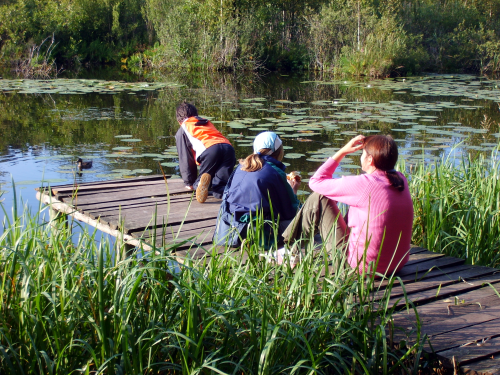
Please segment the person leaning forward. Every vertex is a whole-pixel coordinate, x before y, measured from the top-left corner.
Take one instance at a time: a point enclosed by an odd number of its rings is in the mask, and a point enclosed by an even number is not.
[[[196,189],[196,200],[201,203],[205,202],[210,184],[215,198],[221,199],[226,185],[236,163],[235,152],[231,144],[215,127],[209,120],[199,117],[195,106],[184,101],[176,108],[176,116],[180,127],[176,134],[176,145],[179,157],[180,174],[188,190]],[[199,175],[196,165],[200,166]]]

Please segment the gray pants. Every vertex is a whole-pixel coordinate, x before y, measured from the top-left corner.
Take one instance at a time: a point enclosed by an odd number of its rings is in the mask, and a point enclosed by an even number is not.
[[[335,201],[317,193],[312,193],[308,198],[293,220],[288,226],[283,233],[283,237],[286,243],[293,247],[294,241],[302,239],[309,239],[319,232],[328,252],[331,252],[334,243],[337,246],[341,245],[348,234],[348,229],[343,217]]]

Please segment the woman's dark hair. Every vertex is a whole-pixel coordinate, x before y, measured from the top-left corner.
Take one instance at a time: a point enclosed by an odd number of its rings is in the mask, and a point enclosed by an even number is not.
[[[392,186],[400,191],[404,191],[404,181],[399,174],[394,168],[398,159],[398,152],[396,143],[390,135],[373,135],[365,138],[363,142],[365,151],[367,155],[371,155],[373,159],[373,164],[376,168],[385,172]]]
[[[198,112],[195,106],[189,103],[185,102],[183,102],[177,107],[176,112],[176,117],[178,122],[181,123],[186,119],[194,116],[198,116]]]

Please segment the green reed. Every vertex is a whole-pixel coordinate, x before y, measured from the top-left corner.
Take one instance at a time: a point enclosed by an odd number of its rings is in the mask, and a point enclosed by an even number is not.
[[[449,255],[464,258],[470,264],[477,264],[500,267],[500,162],[495,151],[488,160],[483,154],[476,157],[468,156],[464,157],[460,163],[456,164],[454,160],[445,158],[435,165],[419,165],[408,174],[410,191],[413,197],[415,216],[412,242],[437,252],[443,252]]]
[[[334,249],[330,255],[321,245],[313,250],[311,242],[300,264],[292,270],[288,265],[276,265],[259,256],[263,251],[257,234],[251,234],[244,253],[210,246],[206,248],[196,245],[196,238],[192,238],[192,256],[179,260],[173,252],[176,245],[162,247],[146,254],[139,247],[129,258],[115,257],[115,246],[104,240],[98,243],[84,227],[77,241],[72,240],[70,231],[61,223],[43,221],[43,208],[33,215],[26,209],[4,220],[4,232],[0,239],[0,274],[2,285],[0,291],[0,373],[5,374],[144,374],[148,373],[175,374],[376,373],[417,373],[423,364],[420,360],[421,340],[409,347],[394,341],[391,320],[393,309],[388,303],[391,287],[396,278],[390,278],[385,292],[377,289],[378,281],[372,276],[360,275],[348,267],[342,249]],[[254,231],[264,224],[257,219]]]

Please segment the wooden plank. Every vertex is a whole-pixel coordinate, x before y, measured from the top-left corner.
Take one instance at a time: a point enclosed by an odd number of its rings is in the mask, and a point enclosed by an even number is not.
[[[101,189],[89,190],[69,190],[65,192],[57,194],[58,199],[64,198],[68,198],[74,195],[78,195],[78,197],[90,197],[100,193],[101,192],[109,193],[112,192],[119,192],[138,189],[143,191],[152,188],[160,188],[160,190],[163,185],[163,190],[160,191],[166,193],[166,188],[165,184],[155,184],[151,185],[144,184],[140,185],[128,186],[124,187],[119,186]],[[177,190],[181,192],[191,193],[192,191],[185,189],[184,185],[175,183],[176,184],[168,183],[169,190]],[[145,195],[149,194],[146,191]]]
[[[453,360],[461,365],[480,360],[494,357],[500,353],[500,337],[493,338],[483,343],[469,345],[451,349],[437,353],[438,356],[443,363],[449,367],[453,367]]]
[[[480,288],[486,283],[494,283],[500,281],[500,274],[494,274],[494,272],[498,272],[498,270],[491,271],[487,270],[487,267],[474,267],[473,269],[464,271],[470,275],[474,275],[474,277],[482,277],[474,280],[456,282],[459,280],[454,280],[453,283],[443,287],[444,282],[440,283],[433,288],[423,291],[415,290],[415,292],[408,295],[408,299],[415,304],[427,303],[433,301]],[[392,297],[392,293],[389,302],[389,306],[395,305],[399,307],[404,307],[406,304],[403,297],[399,296]],[[481,268],[476,271],[475,268]]]
[[[445,256],[440,258],[419,262],[408,263],[395,275],[402,277],[404,276],[422,274],[428,271],[436,269],[445,269],[445,268],[463,264],[465,260],[457,258]],[[410,260],[412,260],[412,255],[410,255]]]
[[[195,229],[215,228],[216,220],[212,219],[203,220],[192,222],[188,222],[171,225],[171,224],[167,225],[166,228],[162,228],[158,227],[156,230],[156,237],[162,236],[162,232],[172,234],[172,233],[176,234],[181,228],[181,232],[190,230]],[[154,234],[155,230],[151,229],[141,231],[133,232],[129,234],[136,238],[151,238]]]
[[[175,233],[168,232],[163,235],[158,235],[155,237],[150,237],[144,236],[140,238],[144,239],[148,243],[154,243],[158,246],[162,246],[183,241],[189,239],[193,242],[204,245],[212,242],[213,233],[215,229],[213,225],[205,228],[199,228],[188,230],[182,230],[179,234]]]
[[[436,268],[437,269],[428,270],[425,268],[419,272],[411,273],[407,275],[397,275],[401,280],[405,286],[412,283],[421,282],[439,276],[443,276],[449,273],[464,271],[473,267],[469,265],[460,264],[459,261],[457,266],[451,259],[450,261],[450,267]],[[377,287],[381,290],[385,289],[389,283],[388,279],[380,281]],[[393,285],[393,289],[400,285],[400,281],[395,278]]]
[[[485,287],[463,293],[452,295],[447,298],[432,302],[424,305],[418,306],[419,321],[422,332],[431,333],[426,327],[431,327],[438,322],[442,322],[469,314],[477,313],[488,309],[494,307],[500,306],[500,299],[493,288],[486,286]],[[417,327],[416,319],[414,309],[405,310],[397,314],[393,315],[394,324],[402,329],[406,332],[415,331]],[[494,287],[499,288],[500,284],[492,284]]]
[[[111,181],[106,181],[108,182],[96,185],[82,185],[84,184],[78,186],[78,191],[97,191],[104,190],[108,188],[115,188],[119,186],[122,187],[139,186],[143,186],[164,185],[165,183],[163,179],[157,179],[159,180],[141,181],[133,181],[121,182],[118,184]],[[61,187],[53,187],[51,192],[55,195],[62,194],[71,194],[75,190],[74,187],[63,188]],[[178,181],[173,183],[178,184]]]
[[[438,288],[457,283],[464,279],[468,282],[468,279],[477,278],[488,275],[499,271],[493,268],[477,266],[468,266],[470,267],[459,271],[447,272],[437,276],[427,278],[423,280],[403,286],[394,286],[391,291],[391,296],[395,297],[404,295],[404,290],[408,296],[413,293],[417,293],[437,289],[433,292],[436,294]]]
[[[81,185],[91,186],[103,184],[107,184],[111,182],[118,184],[125,182],[130,182],[145,181],[161,179],[164,180],[163,175],[157,175],[142,176],[136,177],[117,179],[109,180],[105,180],[90,182],[86,182]],[[51,187],[55,188],[69,188],[73,187],[73,183],[69,184],[65,184],[53,186]],[[171,175],[166,175],[167,179],[170,179]],[[36,190],[39,191],[38,187]]]
[[[153,175],[151,176],[142,176],[138,177],[128,178],[109,180],[104,180],[91,182],[87,182],[83,184],[78,183],[77,186],[83,185],[88,186],[95,186],[105,184],[109,184],[110,182],[115,183],[118,187],[121,183],[126,182],[151,181],[159,179],[165,180],[162,175]],[[74,182],[69,184],[57,185],[51,186],[51,190],[53,188],[59,189],[63,191],[66,189],[73,190],[75,186]],[[47,185],[43,187],[43,192],[49,193]],[[37,191],[41,191],[40,186],[34,189]],[[166,179],[171,179],[171,175],[166,175]]]
[[[500,307],[496,307],[488,310],[466,315],[456,319],[443,322],[443,328],[432,327],[427,327],[425,331],[429,336],[431,342],[426,344],[426,349],[430,351],[439,352],[469,344],[475,344],[484,340],[488,340],[493,336],[500,334]],[[433,328],[437,329],[438,333],[433,334],[426,331]],[[450,331],[442,332],[440,330],[451,329]]]
[[[149,210],[128,210],[120,215],[106,216],[105,219],[112,227],[118,227],[119,222],[123,217],[124,229],[128,232],[132,232],[144,229],[153,225],[160,226],[167,222],[171,224],[179,223],[186,220],[188,213],[190,218],[188,221],[204,220],[217,217],[219,210],[221,201],[210,196],[205,203],[201,204],[194,200],[189,208],[185,202],[175,203],[170,205],[170,213],[166,204],[158,205],[156,221],[152,220],[152,215],[153,211]]]
[[[94,216],[99,216],[101,212],[106,215],[113,211],[117,212],[124,209],[131,208],[143,205],[145,202],[153,204],[158,203],[168,203],[167,199],[163,197],[158,198],[154,197],[149,197],[147,198],[140,198],[131,200],[123,201],[103,202],[101,203],[78,205],[77,209],[82,212],[90,214]],[[182,194],[180,195],[169,196],[170,203],[178,202],[185,200],[190,200],[191,195]]]
[[[165,212],[168,212],[169,201],[163,200],[157,200],[153,198],[145,198],[141,199],[136,199],[129,201],[111,202],[111,204],[102,203],[94,205],[87,205],[76,207],[80,210],[96,217],[102,216],[103,218],[107,216],[119,216],[124,213],[133,214],[134,212],[143,211],[151,216],[153,215],[155,211],[160,207],[164,208]],[[192,199],[191,195],[182,195],[170,198],[170,207],[181,205],[187,207]]]
[[[472,362],[461,366],[461,370],[463,374],[468,375],[500,375],[500,357],[491,356],[493,358],[484,359],[480,361],[476,362]]]
[[[415,254],[421,252],[429,251],[429,250],[419,246],[414,245],[410,245],[410,254]]]
[[[410,255],[410,258],[405,267],[431,260],[435,260],[437,259],[445,256],[444,254],[429,252],[431,251],[423,251],[425,252],[421,252],[414,254]]]
[[[90,194],[80,195],[82,194],[64,196],[58,195],[56,197],[65,203],[79,206],[105,202],[114,202],[125,201],[140,198],[162,197],[175,196],[175,194],[190,195],[194,192],[185,189],[184,185],[181,187],[176,186],[169,188],[168,193],[164,184],[157,184],[159,185],[132,187],[116,190],[118,189],[113,189],[101,191],[94,191]]]
[[[191,196],[182,196],[171,201],[169,206],[168,202],[158,201],[149,199],[139,200],[134,203],[124,202],[124,206],[119,205],[106,208],[91,210],[82,210],[91,217],[96,218],[100,217],[102,220],[116,224],[122,219],[129,217],[143,217],[149,222],[156,211],[157,215],[169,216],[171,212],[172,214],[182,212],[186,213],[190,204],[193,205],[192,198]]]
[[[64,199],[70,198],[74,196],[83,197],[89,197],[94,196],[100,192],[98,190],[84,191],[86,190],[82,191],[69,191],[68,193],[58,194],[56,196],[57,199],[62,201]],[[114,192],[118,193],[124,191],[132,190],[136,189],[140,189],[142,187],[131,186],[130,187],[118,188],[103,189],[104,192],[109,193]]]

